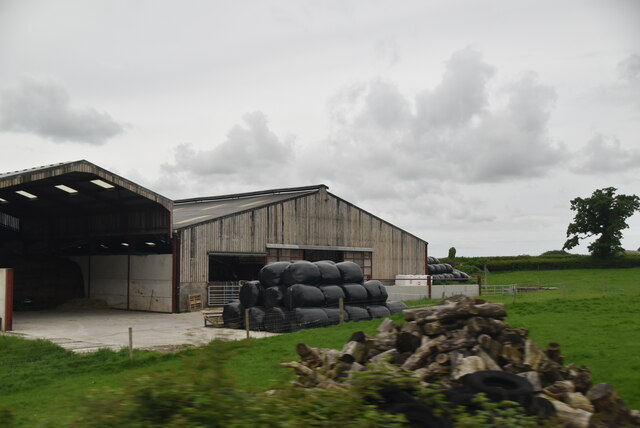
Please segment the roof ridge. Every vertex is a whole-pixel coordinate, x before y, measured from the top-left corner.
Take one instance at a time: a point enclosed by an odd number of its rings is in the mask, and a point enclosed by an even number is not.
[[[315,185],[298,187],[273,189],[241,193],[215,196],[201,197],[173,200],[174,204],[190,203],[197,202],[207,202],[232,199],[238,199],[248,197],[265,195],[276,194],[291,193],[318,190],[322,188],[328,189],[328,186],[321,184]]]

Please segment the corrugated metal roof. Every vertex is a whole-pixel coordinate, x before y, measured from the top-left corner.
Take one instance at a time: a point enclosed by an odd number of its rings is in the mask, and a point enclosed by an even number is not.
[[[62,162],[54,164],[47,165],[41,166],[20,170],[8,172],[0,172],[0,178],[4,178],[17,175],[45,170],[49,168],[59,167],[60,166],[70,164],[75,162]]]
[[[324,185],[282,189],[278,189],[256,192],[200,198],[196,198],[174,201],[173,222],[174,229],[182,229],[197,224],[255,209],[283,201],[315,193]]]

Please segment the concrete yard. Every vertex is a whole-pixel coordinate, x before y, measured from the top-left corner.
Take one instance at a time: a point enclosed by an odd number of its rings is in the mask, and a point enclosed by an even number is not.
[[[14,313],[13,330],[9,334],[30,339],[46,339],[75,352],[90,352],[102,348],[117,350],[128,346],[129,341],[128,328],[133,327],[133,347],[139,349],[169,349],[181,345],[203,345],[216,338],[231,340],[237,340],[246,338],[246,330],[205,327],[201,312],[195,312],[175,314],[128,311],[112,309],[90,309],[92,310],[50,311],[27,311]],[[275,335],[273,333],[252,331],[250,336],[255,338]]]

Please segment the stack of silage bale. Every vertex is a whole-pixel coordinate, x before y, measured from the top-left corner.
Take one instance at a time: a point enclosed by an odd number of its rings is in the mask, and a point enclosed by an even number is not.
[[[428,274],[432,276],[432,279],[436,280],[459,279],[469,279],[469,275],[464,272],[455,270],[453,268],[450,264],[445,263],[441,263],[437,258],[430,256],[428,258]]]
[[[340,319],[339,300],[344,299],[344,321],[357,321],[388,316],[406,308],[403,302],[387,302],[387,291],[379,280],[364,281],[363,273],[360,267],[352,262],[335,263],[331,261],[308,262],[303,260],[291,262],[274,262],[263,267],[259,275],[259,280],[246,282],[240,289],[239,300],[226,305],[223,315],[223,319],[226,326],[238,328],[244,326],[245,309],[249,310],[249,327],[253,330],[264,330],[272,332],[294,331],[298,329],[338,324]]]

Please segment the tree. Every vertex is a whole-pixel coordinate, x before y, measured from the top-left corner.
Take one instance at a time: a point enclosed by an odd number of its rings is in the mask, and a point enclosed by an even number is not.
[[[576,212],[573,222],[569,224],[567,231],[567,240],[562,248],[567,250],[576,247],[580,240],[593,236],[600,235],[588,248],[593,256],[604,258],[624,251],[621,245],[622,231],[629,227],[625,220],[640,209],[640,198],[635,195],[615,195],[617,189],[613,187],[595,190],[589,198],[576,198],[571,201],[571,210]]]
[[[448,252],[448,258],[452,260],[454,260],[456,255],[456,249],[455,247],[451,247]]]

